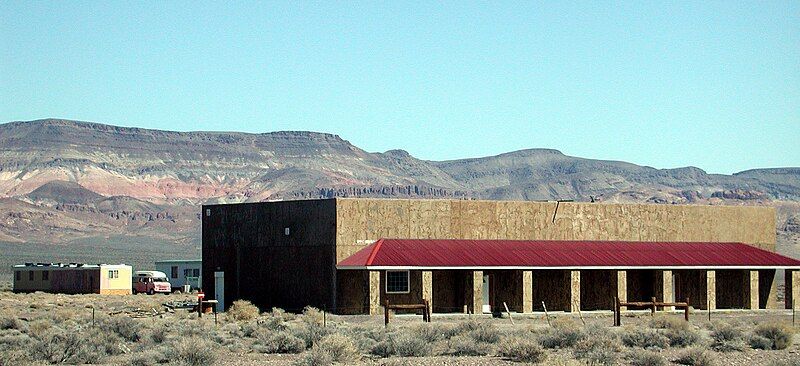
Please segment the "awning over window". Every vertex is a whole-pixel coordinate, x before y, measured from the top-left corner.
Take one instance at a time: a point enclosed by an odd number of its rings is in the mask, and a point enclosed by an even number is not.
[[[342,269],[561,269],[766,269],[780,268],[800,269],[800,261],[792,258],[741,243],[711,242],[637,242],[615,241],[552,241],[429,239],[381,239],[338,263],[337,268]]]

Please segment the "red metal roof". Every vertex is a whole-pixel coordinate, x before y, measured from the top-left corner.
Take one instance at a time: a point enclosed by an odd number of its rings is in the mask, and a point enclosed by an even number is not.
[[[768,251],[741,243],[707,242],[637,242],[615,241],[548,241],[429,239],[381,239],[340,262],[337,267],[341,269],[376,268],[488,268],[509,267],[536,268],[655,268],[703,268],[722,267],[745,268],[800,268],[800,261]]]

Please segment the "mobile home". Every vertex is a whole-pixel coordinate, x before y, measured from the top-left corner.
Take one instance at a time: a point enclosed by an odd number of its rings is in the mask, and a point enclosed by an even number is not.
[[[198,259],[194,259],[192,260],[171,260],[157,261],[155,262],[156,270],[166,273],[173,289],[174,290],[181,289],[185,285],[190,285],[191,289],[198,289],[201,287],[202,275],[202,260]]]
[[[39,291],[55,293],[74,294],[109,294],[126,295],[131,293],[131,278],[132,270],[131,266],[122,264],[116,265],[100,264],[94,265],[75,263],[64,264],[60,263],[24,263],[26,264],[13,266],[14,277],[13,284],[13,291],[22,293]]]

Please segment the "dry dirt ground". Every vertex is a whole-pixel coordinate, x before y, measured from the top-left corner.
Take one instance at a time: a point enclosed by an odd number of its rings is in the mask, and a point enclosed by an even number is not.
[[[380,316],[334,316],[313,310],[299,315],[274,312],[258,314],[243,306],[240,311],[220,314],[215,325],[213,316],[199,317],[183,309],[165,313],[164,302],[192,300],[195,296],[185,294],[112,296],[90,295],[14,294],[5,287],[0,292],[0,365],[63,363],[89,363],[115,365],[149,365],[161,363],[196,365],[323,365],[337,360],[341,364],[390,365],[497,365],[518,363],[513,349],[523,350],[530,360],[549,365],[619,364],[660,365],[674,364],[689,349],[702,349],[712,361],[698,364],[734,365],[800,365],[800,339],[795,335],[787,348],[780,350],[759,350],[750,346],[752,335],[759,325],[772,324],[791,332],[795,332],[790,311],[736,311],[713,313],[710,323],[705,312],[693,313],[688,327],[684,327],[680,313],[652,317],[646,312],[627,312],[623,318],[623,327],[611,327],[611,312],[583,313],[583,319],[567,314],[551,314],[551,327],[543,314],[527,316],[513,315],[514,324],[507,318],[434,315],[432,324],[423,324],[419,315],[395,315],[386,329]],[[714,341],[725,329],[733,330],[729,343]],[[638,355],[649,355],[652,359],[639,359]],[[400,357],[401,353],[420,357]]]

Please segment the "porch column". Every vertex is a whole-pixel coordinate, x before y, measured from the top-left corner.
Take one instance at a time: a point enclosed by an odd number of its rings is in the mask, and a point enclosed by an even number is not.
[[[483,307],[483,271],[473,271],[471,281],[472,297],[468,302],[472,308],[472,314],[481,314]]]
[[[533,313],[533,304],[532,281],[532,271],[522,271],[522,313]]]
[[[621,270],[617,270],[617,296],[620,302],[627,302],[627,271]],[[623,311],[626,307],[622,307]]]
[[[706,289],[707,297],[707,302],[708,310],[716,310],[716,280],[715,271],[711,270],[706,270],[706,279],[707,285]]]
[[[673,290],[674,288],[672,271],[661,271],[661,283],[655,285],[661,287],[660,290],[662,296],[661,300],[664,302],[674,302],[685,301],[685,299],[676,299]],[[663,311],[670,311],[674,310],[674,307],[670,306],[663,307]]]
[[[576,271],[570,271],[570,287],[571,285],[570,294],[570,308],[569,306],[571,312],[577,312],[580,308],[580,301],[581,297],[580,290],[580,270]]]
[[[380,303],[380,283],[381,271],[369,271],[368,291],[369,311],[369,315],[375,315],[382,314],[383,310]]]
[[[796,270],[785,270],[785,309],[791,309],[794,304],[794,309],[800,309],[800,271]]]
[[[745,285],[749,286],[749,296],[745,298],[746,302],[749,306],[748,309],[759,309],[759,271],[755,270],[756,271],[748,271],[749,275],[747,276],[749,279],[749,283]]]
[[[433,298],[432,275],[432,271],[422,271],[422,298],[428,301],[432,313],[433,305]]]

